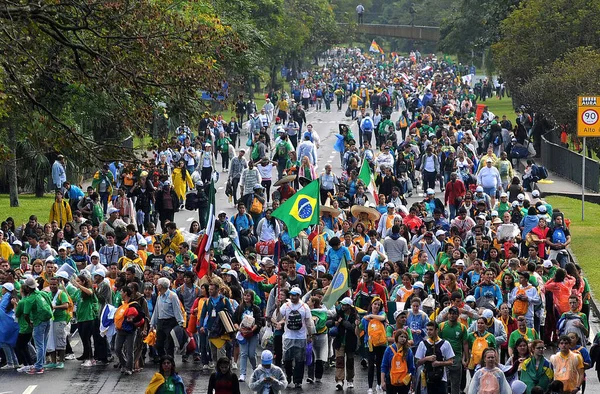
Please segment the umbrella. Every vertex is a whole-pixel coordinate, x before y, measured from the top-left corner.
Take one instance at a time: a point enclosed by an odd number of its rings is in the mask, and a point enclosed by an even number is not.
[[[293,181],[296,179],[296,175],[289,175],[282,177],[282,178],[273,184],[273,186],[279,186],[285,183],[288,183]]]
[[[377,210],[373,208],[360,205],[355,205],[351,207],[351,212],[354,217],[359,218],[361,213],[365,213],[368,214],[369,219],[373,221],[377,220],[379,219],[381,215]]]

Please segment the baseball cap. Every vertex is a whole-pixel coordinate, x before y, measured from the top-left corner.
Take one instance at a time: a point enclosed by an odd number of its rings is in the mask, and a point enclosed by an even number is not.
[[[349,305],[351,306],[353,305],[353,301],[350,297],[346,297],[342,299],[340,303],[345,305]]]
[[[368,255],[364,256],[363,255],[362,262],[370,262],[370,256]]]
[[[501,198],[506,197],[508,197],[508,194],[506,192],[502,192],[500,195]]]
[[[527,390],[527,386],[523,381],[519,380],[516,380],[511,383],[511,386],[512,394],[524,394]]]
[[[318,272],[325,273],[326,271],[325,267],[322,265],[318,265],[315,270]]]
[[[493,318],[493,312],[491,310],[487,309],[483,311],[482,316],[484,318],[488,319]]]
[[[519,193],[517,196],[517,198],[519,201],[523,201],[525,199],[525,195],[523,193]]]
[[[472,295],[470,295],[465,298],[465,302],[476,302],[476,300],[474,296]]]
[[[222,271],[223,270],[231,270],[231,265],[227,263],[223,264],[221,266]]]
[[[437,237],[441,235],[445,235],[446,233],[445,231],[440,229],[441,230],[437,230],[435,234],[436,238]]]
[[[476,188],[476,192],[482,192],[484,191],[482,186],[477,186]]]
[[[486,163],[491,163],[494,161],[490,158],[487,158]]]
[[[13,290],[15,289],[13,284],[8,282],[6,283],[5,283],[1,286],[4,288],[9,292],[15,291]]]
[[[546,213],[547,211],[547,209],[545,205],[542,205],[538,206],[538,211],[541,213]]]
[[[168,180],[164,181],[163,185],[166,186],[170,186],[171,184],[172,183]]]
[[[553,265],[552,261],[548,260],[545,260],[543,263],[543,267],[546,268],[551,268]]]
[[[392,203],[388,203],[387,206],[387,208],[395,208],[395,205]]]
[[[464,268],[465,264],[464,260],[460,259],[458,259],[455,263],[455,265],[459,266],[463,266]]]
[[[459,314],[459,309],[455,306],[453,306],[449,308],[448,313],[452,313]]]
[[[418,281],[413,284],[414,289],[415,288],[425,289],[424,288],[424,283],[420,281]]]
[[[271,351],[267,350],[263,350],[263,351],[261,354],[261,364],[267,365],[271,365],[273,360],[273,355]]]
[[[138,246],[147,246],[147,241],[145,239],[141,239],[138,243]]]
[[[12,242],[12,245],[17,245],[22,246],[22,242],[20,240],[16,240]]]
[[[45,260],[45,262],[48,262],[53,261],[56,259],[52,256],[48,256]]]
[[[426,192],[428,194],[426,195],[431,195],[435,194],[435,191],[433,189],[429,188],[428,188]]]
[[[511,205],[512,205],[513,208],[519,206],[519,201],[515,200],[516,201],[513,201]]]
[[[225,211],[221,210],[218,214],[218,216],[224,215],[228,215],[227,214]]]
[[[54,275],[57,277],[59,277],[65,279],[69,279],[69,276],[67,272],[63,271],[59,271]]]
[[[233,270],[230,270],[225,273],[236,278],[237,280],[238,278],[238,274],[237,272]]]
[[[497,210],[492,210],[491,212],[491,216],[493,217],[497,217],[499,215]]]
[[[476,219],[479,219],[486,220],[486,219],[485,215],[481,214],[477,216]]]
[[[112,207],[108,209],[108,213],[109,215],[115,213],[119,212],[119,209]]]
[[[94,276],[97,275],[102,277],[105,278],[106,274],[104,270],[96,270],[98,271],[94,271]]]
[[[290,291],[289,290],[289,294],[302,295],[302,292],[300,288],[298,287],[292,287]]]
[[[531,194],[534,197],[539,197],[540,195],[540,194],[539,190],[535,189],[537,190],[533,190]]]
[[[131,251],[135,253],[137,253],[137,249],[136,247],[132,245],[127,245],[125,249]]]
[[[66,245],[62,244],[64,245],[60,245],[58,248],[58,251],[65,250],[66,252],[67,248]]]
[[[403,314],[405,315],[408,313],[404,310],[396,310],[393,315],[394,320],[396,320],[399,316]]]
[[[264,188],[261,186],[263,185],[258,184],[257,184],[252,188],[255,190]]]

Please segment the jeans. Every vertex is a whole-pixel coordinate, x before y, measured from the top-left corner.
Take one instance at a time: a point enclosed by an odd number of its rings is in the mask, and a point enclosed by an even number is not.
[[[201,355],[202,364],[204,365],[208,365],[210,360],[210,349],[208,339],[208,337],[206,333],[202,334],[203,333],[199,333],[199,351]]]
[[[455,355],[453,365],[450,367],[448,367],[447,374],[450,382],[451,388],[451,394],[459,394],[461,389],[462,369],[463,369],[462,362],[462,357],[456,356]]]
[[[35,344],[36,354],[36,361],[34,365],[35,369],[38,370],[42,370],[45,362],[46,348],[49,334],[50,326],[50,321],[41,322],[41,323],[33,328],[33,336]]]
[[[288,339],[284,338],[283,341],[284,362],[285,370],[289,383],[293,382],[296,384],[301,384],[303,379],[306,359],[306,340],[298,339]]]
[[[256,369],[256,349],[258,341],[258,335],[254,335],[246,340],[244,344],[239,343],[240,351],[240,359],[239,357],[240,365],[240,374],[246,375],[247,364],[249,359],[253,369]]]
[[[1,349],[3,350],[5,357],[7,365],[14,365],[14,366],[18,365],[18,362],[17,357],[14,350],[10,345],[6,344],[2,344]]]
[[[108,204],[109,194],[108,192],[99,192],[100,198],[104,213],[106,216]]]
[[[116,343],[115,347],[121,368],[125,368],[128,372],[133,370],[133,351],[134,347],[135,331],[129,332],[118,330],[116,334]]]

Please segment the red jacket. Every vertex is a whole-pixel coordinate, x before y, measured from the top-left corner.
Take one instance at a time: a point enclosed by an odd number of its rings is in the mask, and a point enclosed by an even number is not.
[[[454,205],[455,201],[459,197],[463,198],[466,193],[466,189],[464,184],[462,180],[458,179],[454,181],[449,181],[446,185],[445,195],[444,202],[450,205]]]
[[[372,287],[368,288],[365,283],[361,281],[353,295],[353,299],[358,302],[358,298],[362,298],[361,305],[357,305],[355,302],[355,306],[365,310],[368,309],[368,305],[370,305],[371,299],[377,296],[383,300],[383,307],[387,312],[387,298],[386,291],[385,287],[378,283],[373,282]],[[366,299],[369,299],[367,304]]]

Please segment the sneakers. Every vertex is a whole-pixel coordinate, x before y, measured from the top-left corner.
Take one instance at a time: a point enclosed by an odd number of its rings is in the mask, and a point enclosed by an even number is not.
[[[67,354],[65,357],[65,360],[75,360],[75,356],[72,352],[71,354]]]
[[[202,367],[203,372],[204,371],[208,371],[209,370],[209,366],[206,364],[205,363]]]
[[[11,364],[7,364],[2,367],[0,367],[0,370],[11,370],[15,368],[15,365]]]
[[[339,382],[337,383],[336,384],[336,390],[338,391],[342,391],[343,389],[343,382]]]
[[[85,362],[81,364],[84,367],[93,367],[95,364],[96,363],[92,360],[86,360]]]
[[[56,364],[55,368],[58,369],[64,369],[64,363],[60,362]]]
[[[130,376],[134,373],[130,370],[126,370],[124,374],[128,376]]]
[[[49,364],[45,364],[44,367],[46,369],[55,369],[56,367],[56,363],[47,363]]]
[[[382,394],[383,392],[383,390],[380,385],[377,385],[376,388],[376,393],[378,394]]]
[[[314,379],[312,378],[307,378],[307,382],[310,384],[314,384]]]
[[[347,388],[351,389],[355,387],[354,386],[353,381],[348,381],[347,384]]]
[[[27,365],[29,366],[24,366],[17,369],[17,372],[21,373],[25,373],[29,371],[31,368],[31,366]]]
[[[374,394],[374,392],[372,388],[369,388],[367,392],[367,394]]]
[[[209,364],[209,369],[214,369],[215,367],[214,361],[213,363],[212,360]]]
[[[246,376],[245,374],[241,374],[238,381],[241,382],[245,382],[245,378]]]
[[[321,378],[316,378],[315,381],[315,383],[320,383],[318,384],[322,383],[322,382]]]
[[[35,367],[31,367],[26,373],[30,375],[38,374],[42,374],[44,373],[44,369],[36,369]]]
[[[231,369],[233,370],[237,370],[238,367],[236,362],[234,361],[232,361],[231,365]]]
[[[368,368],[368,364],[367,360],[363,358],[364,359],[361,359],[360,363],[363,369],[367,369]]]

